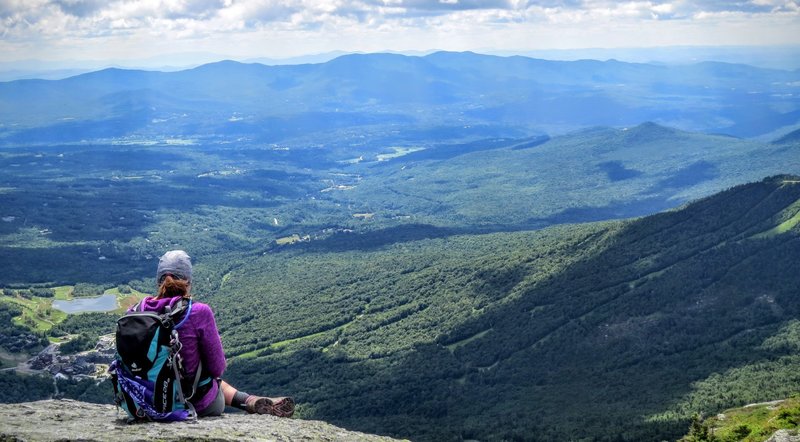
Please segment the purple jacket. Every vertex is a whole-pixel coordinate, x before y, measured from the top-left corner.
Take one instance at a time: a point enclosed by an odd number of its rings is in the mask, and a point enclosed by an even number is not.
[[[192,301],[189,317],[178,330],[180,341],[182,345],[180,352],[185,370],[189,378],[193,378],[197,371],[200,362],[202,361],[204,373],[213,378],[221,377],[226,367],[226,362],[219,334],[217,329],[213,312],[207,304]],[[167,305],[173,305],[181,299],[179,297],[158,299],[151,297],[145,297],[141,302],[139,310],[163,313]],[[219,388],[217,382],[212,382],[212,388],[201,398],[195,398],[191,400],[198,412],[204,410],[212,403],[216,396]]]

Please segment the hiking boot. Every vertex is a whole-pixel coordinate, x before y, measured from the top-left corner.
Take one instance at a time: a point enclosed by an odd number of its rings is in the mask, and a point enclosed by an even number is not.
[[[279,417],[289,417],[293,416],[295,404],[291,397],[285,397],[273,398],[250,395],[245,402],[245,410],[251,414],[268,414]]]

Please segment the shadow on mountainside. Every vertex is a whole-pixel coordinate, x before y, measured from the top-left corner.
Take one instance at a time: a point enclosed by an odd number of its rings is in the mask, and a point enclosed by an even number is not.
[[[260,373],[276,390],[297,391],[300,401],[308,403],[307,416],[324,419],[349,428],[426,440],[494,439],[517,440],[541,439],[648,440],[678,437],[685,433],[687,413],[700,410],[682,409],[677,405],[694,391],[693,383],[734,368],[791,355],[791,349],[765,349],[761,344],[800,313],[793,279],[798,270],[795,257],[800,257],[800,237],[795,229],[774,237],[754,236],[775,226],[784,210],[800,198],[800,185],[781,185],[778,178],[738,187],[694,203],[681,210],[624,223],[619,229],[605,228],[605,235],[591,235],[571,248],[584,257],[546,279],[527,281],[525,275],[537,268],[536,244],[517,250],[497,250],[497,260],[506,266],[485,269],[482,289],[498,300],[458,327],[413,346],[411,350],[357,360],[311,348],[273,358],[235,362],[234,373]],[[716,408],[741,404],[741,384],[697,404]],[[779,376],[756,392],[766,399],[770,392],[797,389],[800,385],[780,385],[786,379]],[[671,417],[649,419],[672,409]],[[507,276],[492,278],[498,272]]]

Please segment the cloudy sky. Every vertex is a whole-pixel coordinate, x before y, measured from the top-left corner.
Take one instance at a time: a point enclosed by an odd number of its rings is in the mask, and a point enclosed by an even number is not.
[[[233,58],[260,57],[278,58],[340,50],[348,51],[415,50],[514,50],[639,47],[678,45],[800,45],[800,0],[701,0],[697,1],[513,0],[0,0],[0,62],[30,59],[69,60],[139,59],[175,53],[199,52],[219,54]]]

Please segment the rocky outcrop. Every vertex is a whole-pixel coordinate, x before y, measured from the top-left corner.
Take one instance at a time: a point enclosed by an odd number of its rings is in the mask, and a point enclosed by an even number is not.
[[[766,442],[800,442],[800,437],[797,430],[792,430],[782,429],[773,434]]]
[[[162,441],[308,441],[391,441],[395,439],[345,430],[323,422],[294,419],[284,419],[266,415],[250,415],[242,413],[233,413],[218,417],[201,419],[196,422],[126,424],[123,412],[110,405],[92,404],[69,400],[47,400],[20,404],[0,404],[0,442],[35,441],[113,441],[120,442],[157,440]]]

